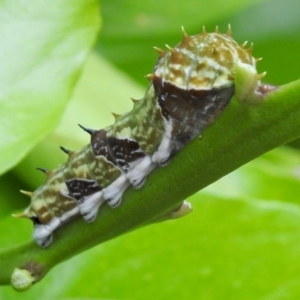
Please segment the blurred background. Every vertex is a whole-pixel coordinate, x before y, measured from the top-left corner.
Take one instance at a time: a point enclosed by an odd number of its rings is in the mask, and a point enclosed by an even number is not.
[[[285,146],[268,153],[232,173],[190,198],[195,212],[177,221],[170,221],[146,227],[94,248],[56,267],[39,283],[23,295],[22,299],[224,299],[297,299],[300,295],[300,215],[299,204],[300,154],[295,141],[293,146]],[[113,122],[111,111],[122,113],[131,109],[130,97],[141,99],[149,82],[143,77],[152,71],[158,55],[151,47],[175,46],[182,39],[181,26],[191,35],[199,33],[204,25],[209,33],[218,25],[220,32],[226,32],[229,23],[232,28],[233,37],[239,43],[246,41],[254,43],[254,57],[264,57],[258,65],[259,72],[268,71],[264,81],[278,86],[299,79],[300,71],[299,55],[300,51],[300,2],[295,0],[209,1],[172,1],[102,0],[100,4],[102,27],[92,52],[87,61],[59,126],[41,142],[35,146],[17,166],[1,177],[0,225],[6,230],[0,237],[0,243],[3,248],[31,239],[32,225],[28,220],[14,220],[9,214],[19,211],[28,205],[28,198],[18,193],[18,189],[33,190],[44,182],[43,174],[34,171],[35,167],[53,168],[66,161],[65,155],[59,151],[58,145],[76,149],[89,142],[89,137],[77,128],[77,122],[91,128],[101,128]],[[8,287],[0,287],[0,299],[15,299],[21,296]]]

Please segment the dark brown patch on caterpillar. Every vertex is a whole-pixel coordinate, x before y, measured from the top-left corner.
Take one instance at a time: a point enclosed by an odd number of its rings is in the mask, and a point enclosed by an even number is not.
[[[207,126],[212,123],[228,104],[235,91],[234,81],[236,64],[247,67],[253,74],[257,74],[255,67],[256,61],[251,54],[252,49],[244,49],[244,45],[240,46],[231,37],[230,27],[225,35],[216,30],[213,34],[204,32],[194,36],[190,36],[183,30],[183,41],[173,48],[168,46],[168,52],[157,48],[159,54],[159,58],[153,73],[147,76],[151,83],[142,99],[134,102],[133,111],[120,115],[114,114],[116,123],[103,129],[93,130],[79,126],[91,135],[91,143],[81,149],[74,152],[62,148],[68,155],[68,161],[53,171],[46,171],[47,177],[45,184],[38,188],[31,196],[31,205],[19,216],[31,218],[34,223],[34,237],[37,243],[44,247],[49,245],[52,240],[52,234],[57,228],[78,215],[82,215],[86,222],[90,222],[96,218],[99,209],[104,202],[113,207],[120,205],[123,192],[129,187],[140,188],[143,184],[148,174],[157,167],[167,164],[172,156],[188,143],[192,139],[200,135]],[[191,210],[189,205],[183,205],[183,214]],[[168,215],[179,216],[179,212],[174,212]]]

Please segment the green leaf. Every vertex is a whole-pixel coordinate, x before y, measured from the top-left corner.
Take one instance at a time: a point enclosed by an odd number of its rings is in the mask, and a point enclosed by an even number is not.
[[[229,21],[233,29],[233,34],[235,38],[241,42],[248,41],[254,43],[254,56],[263,58],[262,62],[258,63],[258,68],[262,71],[267,71],[266,81],[275,85],[280,85],[299,79],[299,65],[295,62],[298,60],[300,48],[300,39],[296,38],[300,36],[300,20],[299,16],[300,2],[292,0],[273,0],[264,2],[259,5],[254,5],[236,14],[232,15],[229,19],[225,19],[218,23],[221,28],[226,26]],[[277,17],[280,13],[280,18]]]
[[[300,295],[298,275],[299,264],[297,258],[300,254],[300,250],[298,246],[300,227],[299,221],[300,211],[298,206],[277,201],[258,201],[254,198],[245,199],[241,196],[228,197],[218,196],[212,193],[219,193],[219,186],[200,193],[189,199],[193,204],[194,212],[188,216],[177,221],[169,221],[143,228],[90,250],[55,268],[47,277],[31,290],[21,295],[23,300],[39,298],[44,300],[72,298],[79,299],[86,297],[100,299],[205,299],[296,299]],[[4,299],[10,299],[17,293],[7,288],[1,288],[0,295]],[[278,151],[273,151],[275,156]],[[237,179],[234,183],[239,184]]]
[[[0,50],[0,118],[1,122],[0,131],[1,138],[0,145],[0,174],[11,167],[18,161],[57,124],[71,94],[79,75],[83,63],[95,39],[99,26],[99,18],[98,5],[96,0],[63,1],[55,0],[50,3],[35,0],[25,1],[0,1],[0,35],[1,39]]]
[[[299,222],[300,212],[299,207],[292,205],[286,205],[279,202],[266,202],[236,198],[226,199],[202,193],[191,198],[194,205],[194,213],[179,221],[155,225],[127,235],[103,247],[92,250],[85,260],[86,264],[81,270],[86,286],[78,288],[79,280],[71,283],[69,290],[72,297],[85,295],[91,297],[98,295],[109,298],[154,299],[258,299],[265,297],[272,299],[281,299],[285,292],[293,288],[293,295],[296,299],[300,294],[300,290],[296,288],[299,281],[294,277],[300,266],[296,259],[300,253],[298,245],[300,227]]]
[[[300,173],[299,172],[299,151],[294,150],[287,147],[282,147],[270,152],[269,152],[245,165],[241,168],[223,178],[210,187],[206,188],[206,191],[212,192],[219,197],[223,195],[236,197],[240,195],[249,198],[255,198],[265,200],[289,202],[289,203],[300,204],[300,197],[298,197]]]
[[[103,14],[105,21],[97,46],[99,52],[139,82],[143,83],[142,76],[151,72],[157,59],[157,53],[152,50],[153,46],[164,48],[166,43],[172,46],[177,45],[182,37],[181,28],[183,25],[188,34],[193,35],[198,33],[202,30],[202,26],[206,27],[208,31],[213,31],[216,25],[221,25],[222,21],[226,23],[220,26],[220,31],[225,32],[229,23],[231,24],[232,15],[242,12],[249,8],[257,6],[267,0],[250,0],[246,1],[234,0],[227,1],[225,5],[223,0],[199,1],[200,0],[181,1],[177,1],[176,4],[171,0],[167,0],[158,2],[154,0],[148,1],[144,1],[128,0],[119,2],[116,7],[114,1],[104,0],[102,3]],[[248,37],[243,31],[244,24],[242,22],[233,27],[234,37],[240,32],[244,34],[242,38]]]
[[[123,113],[132,109],[133,104],[129,97],[137,98],[143,95],[144,89],[118,70],[108,62],[94,53],[92,53],[86,63],[81,77],[75,90],[72,98],[63,116],[60,124],[56,129],[47,139],[40,143],[29,154],[18,166],[14,171],[25,182],[33,188],[44,181],[45,176],[33,170],[36,166],[42,166],[49,169],[53,169],[66,160],[66,155],[58,148],[61,144],[69,149],[78,149],[89,142],[89,138],[88,134],[78,127],[78,123],[90,128],[96,129],[103,128],[113,122],[114,118],[110,112]],[[29,169],[32,174],[28,176]],[[146,79],[144,83],[148,84]]]
[[[181,299],[299,299],[298,263],[299,251],[299,209],[298,205],[299,177],[297,171],[299,164],[299,152],[280,149],[269,153],[225,177],[191,199],[195,212],[181,220],[162,223],[136,231],[92,249],[54,268],[44,279],[25,294],[19,295],[9,287],[0,288],[0,299],[15,299],[19,296],[23,299],[83,299],[87,297],[95,299],[111,298],[148,299]],[[205,1],[190,6],[185,2],[179,13],[172,18],[172,33],[168,34],[158,28],[154,29],[162,34],[152,38],[151,33],[152,24],[145,26],[147,34],[139,23],[133,23],[130,34],[124,31],[119,35],[117,30],[111,30],[112,40],[110,44],[108,31],[115,26],[121,29],[133,20],[129,10],[136,4],[128,5],[122,10],[111,1],[106,1],[103,5],[110,5],[111,10],[104,10],[104,17],[106,21],[101,42],[101,50],[108,45],[105,54],[111,53],[116,64],[132,76],[139,78],[150,72],[157,57],[148,46],[156,45],[162,47],[166,42],[172,45],[178,42],[180,25],[184,25],[189,34],[198,33],[202,24],[210,26],[218,24],[223,31],[228,23],[232,24],[234,36],[242,42],[246,39],[255,42],[255,55],[265,57],[259,68],[268,71],[268,80],[283,83],[299,75],[297,64],[299,47],[295,36],[300,35],[295,16],[300,4],[292,0],[294,14],[289,10],[291,1],[272,0],[263,5],[246,8],[249,2],[238,1],[246,9],[235,15],[214,16],[215,11],[225,9],[223,5],[208,11],[201,9]],[[67,159],[58,153],[57,147],[64,139],[67,147],[74,142],[74,147],[87,143],[87,137],[74,129],[77,122],[98,128],[111,122],[108,114],[110,110],[121,112],[130,108],[119,108],[120,104],[127,103],[127,97],[141,97],[143,91],[138,88],[124,91],[125,86],[131,85],[125,77],[115,81],[118,72],[109,73],[105,63],[104,76],[100,78],[97,86],[98,72],[88,74],[78,96],[86,101],[91,91],[95,100],[83,106],[79,102],[72,110],[63,131],[56,132],[54,140],[50,140],[31,155],[29,164],[20,167],[29,184],[36,187],[43,177],[34,175],[33,168],[37,166],[53,167]],[[1,228],[5,228],[5,233],[0,236],[1,245],[12,245],[29,239],[32,232],[30,223],[26,220],[18,220],[8,217],[1,221]],[[11,177],[0,186],[6,189],[5,200],[12,202],[15,198],[14,191],[22,186]],[[114,93],[120,91],[122,97],[103,95],[103,86]],[[159,14],[164,3],[155,2],[156,8],[153,14]],[[165,24],[170,24],[170,11],[164,11]],[[276,7],[280,7],[280,21],[274,12]],[[112,109],[105,106],[113,100]],[[228,151],[238,145],[228,145]],[[141,39],[132,34],[134,29]],[[190,28],[187,21],[196,24]],[[130,1],[124,1],[119,5],[125,5]],[[0,201],[1,213],[4,201]],[[96,68],[100,71],[100,61]],[[240,142],[248,143],[246,138]],[[71,132],[62,133],[65,129]]]

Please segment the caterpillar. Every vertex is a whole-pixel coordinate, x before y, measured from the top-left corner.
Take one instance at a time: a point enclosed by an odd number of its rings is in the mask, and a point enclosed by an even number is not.
[[[142,100],[134,100],[133,109],[129,112],[122,115],[116,115],[114,124],[103,129],[93,130],[80,125],[83,130],[90,134],[91,140],[89,144],[81,149],[73,152],[62,147],[60,148],[69,155],[66,163],[51,171],[39,168],[47,175],[46,182],[32,193],[26,192],[31,198],[31,202],[28,208],[18,216],[30,218],[34,225],[33,237],[38,245],[46,247],[51,244],[54,231],[75,216],[81,215],[86,222],[91,222],[96,218],[98,210],[105,202],[112,207],[117,207],[121,202],[122,194],[130,186],[136,189],[142,187],[148,174],[158,166],[165,166],[170,161],[171,157],[202,132],[225,109],[235,92],[234,80],[235,72],[235,65],[239,63],[244,64],[256,73],[256,59],[252,57],[252,47],[245,49],[245,43],[240,45],[231,38],[231,30],[230,25],[226,34],[220,34],[218,28],[212,33],[207,33],[204,27],[201,33],[190,37],[182,28],[183,36],[182,41],[173,48],[167,45],[167,51],[154,47],[159,52],[159,57],[152,74],[147,75],[150,84]]]

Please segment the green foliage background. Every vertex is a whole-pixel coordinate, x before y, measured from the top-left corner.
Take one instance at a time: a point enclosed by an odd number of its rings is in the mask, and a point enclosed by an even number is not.
[[[189,34],[197,34],[204,24],[209,32],[218,24],[221,31],[226,31],[228,22],[232,25],[234,38],[241,43],[246,40],[255,42],[254,55],[265,58],[258,67],[261,72],[267,70],[266,82],[279,85],[299,78],[300,22],[300,3],[292,0],[252,1],[229,0],[191,1],[117,1],[103,0],[99,9],[97,1],[52,1],[47,7],[37,0],[21,1],[0,1],[0,61],[2,67],[0,71],[0,114],[1,150],[0,165],[2,173],[18,163],[16,167],[1,177],[0,226],[4,229],[0,236],[1,248],[31,239],[32,225],[26,220],[15,220],[9,215],[28,206],[28,199],[18,193],[19,188],[34,190],[45,178],[33,169],[38,166],[53,168],[67,159],[58,151],[58,144],[75,149],[88,142],[88,137],[76,127],[78,123],[94,128],[104,127],[113,121],[110,111],[121,113],[131,109],[130,97],[141,98],[148,83],[143,77],[153,69],[157,56],[151,46],[175,45],[181,38],[180,26],[184,25]],[[8,287],[0,287],[0,299],[105,299],[297,299],[300,295],[300,218],[299,202],[300,154],[298,150],[286,146],[268,153],[225,177],[190,198],[195,211],[185,218],[149,226],[94,248],[54,268],[44,279],[25,294],[20,295]],[[85,60],[99,29],[99,14],[103,23],[93,51]],[[48,134],[59,123],[54,132]]]

